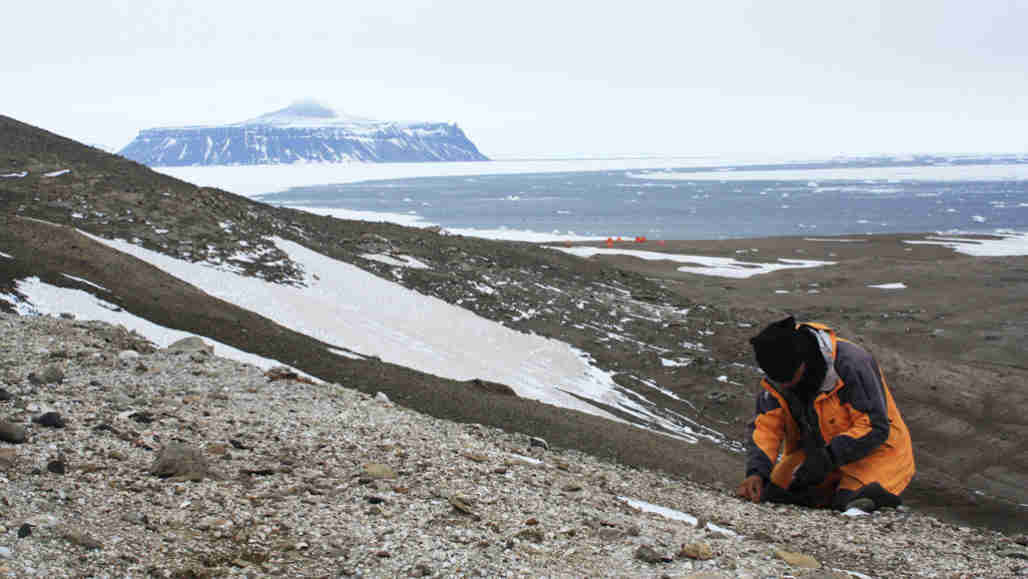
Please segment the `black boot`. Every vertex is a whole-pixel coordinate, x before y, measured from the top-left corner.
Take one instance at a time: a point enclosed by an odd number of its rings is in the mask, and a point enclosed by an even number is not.
[[[886,491],[879,483],[873,482],[855,491],[838,491],[832,505],[838,510],[844,511],[854,508],[867,512],[872,512],[882,507],[895,508],[902,505],[902,500],[899,496]]]

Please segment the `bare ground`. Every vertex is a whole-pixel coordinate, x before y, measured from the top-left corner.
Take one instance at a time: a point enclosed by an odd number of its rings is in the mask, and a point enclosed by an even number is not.
[[[942,246],[906,244],[902,240],[921,239],[923,234],[904,235],[844,236],[862,242],[813,241],[798,237],[717,241],[679,241],[645,248],[674,253],[732,257],[770,263],[778,258],[835,261],[831,266],[780,271],[744,279],[719,278],[678,272],[678,263],[621,257],[603,259],[617,266],[664,281],[666,286],[700,303],[717,303],[739,319],[759,319],[763,324],[793,313],[798,319],[824,322],[836,328],[840,334],[869,348],[881,364],[914,439],[919,473],[906,495],[907,503],[940,513],[1003,528],[1024,528],[1028,512],[1028,452],[1022,443],[1028,435],[1028,366],[1025,362],[1028,348],[1028,257],[967,257]],[[714,339],[715,357],[752,363],[746,339],[760,329],[725,325]],[[879,289],[868,286],[902,281],[906,289]]]
[[[845,236],[865,242],[811,241],[800,238],[625,244],[628,248],[773,261],[777,257],[831,260],[835,265],[731,279],[683,273],[670,261],[645,261],[628,257],[581,259],[536,245],[494,242],[384,224],[342,221],[264,205],[223,191],[197,187],[11,119],[0,117],[0,160],[3,171],[28,171],[28,177],[0,181],[0,250],[13,257],[0,260],[0,293],[12,293],[18,280],[32,275],[52,284],[95,293],[96,289],[61,274],[84,278],[112,290],[101,298],[144,318],[283,361],[326,380],[371,393],[382,391],[399,403],[437,417],[485,424],[545,438],[553,445],[577,449],[639,468],[655,468],[730,492],[742,475],[742,457],[722,443],[686,444],[660,434],[515,397],[503,385],[448,380],[375,360],[359,361],[322,356],[324,344],[210,296],[142,262],[77,234],[76,228],[107,238],[134,239],[144,247],[190,261],[228,259],[243,247],[268,249],[258,261],[236,263],[246,274],[282,283],[296,283],[297,270],[268,239],[282,237],[512,327],[560,339],[585,350],[624,387],[738,441],[752,412],[758,374],[746,341],[760,326],[791,313],[800,319],[822,321],[869,348],[881,363],[914,438],[919,473],[905,496],[909,504],[950,520],[1020,532],[1028,531],[1028,452],[1023,445],[1028,429],[1025,407],[1028,257],[975,258],[936,246],[901,243],[924,235]],[[433,264],[433,269],[403,271],[360,257],[367,252],[405,254]],[[688,366],[664,367],[658,352],[692,360]],[[486,279],[505,284],[489,297],[476,289]],[[902,281],[907,289],[886,291],[867,286]],[[662,398],[643,382],[652,381],[675,395]],[[72,172],[53,179],[44,174],[63,168]],[[703,342],[700,350],[682,345]]]

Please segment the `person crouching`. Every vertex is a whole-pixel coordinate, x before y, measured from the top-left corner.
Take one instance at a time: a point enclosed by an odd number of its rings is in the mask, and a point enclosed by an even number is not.
[[[746,475],[736,494],[754,502],[767,501],[846,510],[856,508],[869,512],[881,507],[898,507],[902,502],[900,495],[916,473],[911,438],[878,365],[868,351],[835,335],[832,329],[817,323],[796,323],[793,316],[771,324],[750,340],[758,363],[765,374],[757,397],[755,418],[748,424]]]

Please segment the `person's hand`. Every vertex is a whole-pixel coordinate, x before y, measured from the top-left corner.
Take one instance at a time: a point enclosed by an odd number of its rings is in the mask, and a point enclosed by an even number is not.
[[[762,490],[764,486],[764,479],[759,475],[755,474],[746,478],[740,485],[737,490],[737,495],[755,503],[759,502],[761,499]]]
[[[801,466],[797,468],[793,475],[792,481],[789,486],[788,491],[796,492],[812,486],[819,485],[835,467],[834,460],[827,447],[823,447],[807,453],[807,457]]]

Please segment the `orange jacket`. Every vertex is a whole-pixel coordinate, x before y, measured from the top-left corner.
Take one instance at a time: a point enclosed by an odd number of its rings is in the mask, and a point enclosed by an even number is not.
[[[878,365],[866,350],[848,341],[837,338],[833,330],[821,324],[806,323],[797,325],[815,333],[827,364],[826,377],[812,404],[823,439],[845,479],[852,481],[845,486],[853,488],[876,482],[893,494],[899,494],[910,482],[915,472],[912,444],[909,433]],[[768,480],[781,447],[785,456],[804,448],[800,429],[784,396],[766,380],[762,380],[763,391],[758,395],[756,415],[749,425],[747,475],[758,474]]]

